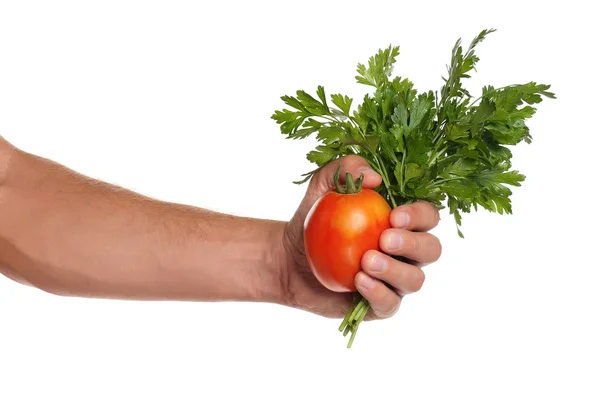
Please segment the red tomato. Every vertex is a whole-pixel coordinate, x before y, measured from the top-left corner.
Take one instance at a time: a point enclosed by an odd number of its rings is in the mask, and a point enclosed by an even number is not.
[[[349,194],[341,194],[335,191],[330,191],[318,200],[308,214],[304,228],[304,236],[305,252],[310,268],[320,283],[330,290],[337,292],[356,292],[354,281],[355,276],[361,269],[361,259],[365,252],[371,249],[379,250],[379,239],[382,232],[391,226],[389,220],[391,208],[382,196],[370,189],[364,189],[357,193]]]

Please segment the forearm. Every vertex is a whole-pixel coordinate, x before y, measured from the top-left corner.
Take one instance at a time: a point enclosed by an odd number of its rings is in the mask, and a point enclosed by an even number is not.
[[[280,301],[281,291],[279,272],[283,255],[280,246],[284,223],[228,216],[192,207],[159,201],[82,176],[53,162],[17,151],[6,170],[0,188],[0,270],[14,279],[56,294],[90,297],[172,300],[207,300]]]

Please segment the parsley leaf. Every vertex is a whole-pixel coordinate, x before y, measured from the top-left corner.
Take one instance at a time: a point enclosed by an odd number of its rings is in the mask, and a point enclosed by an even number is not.
[[[400,52],[399,47],[391,46],[381,49],[364,64],[358,63],[356,82],[374,88],[374,92],[365,95],[361,104],[352,109],[353,99],[341,94],[327,96],[323,87],[318,85],[315,97],[300,89],[295,96],[280,97],[289,108],[275,111],[272,117],[280,126],[281,133],[290,139],[303,139],[316,133],[318,144],[306,157],[318,168],[303,175],[304,179],[295,183],[304,183],[321,167],[335,159],[350,154],[362,156],[382,176],[383,184],[377,191],[393,206],[425,199],[442,209],[447,207],[455,220],[458,233],[461,237],[462,214],[480,208],[501,214],[512,214],[511,190],[508,186],[519,187],[526,177],[511,168],[512,153],[509,147],[524,142],[529,143],[533,140],[526,122],[535,114],[537,105],[545,98],[557,98],[550,90],[550,85],[531,82],[497,88],[484,86],[475,100],[464,84],[476,67],[479,59],[475,52],[476,48],[494,29],[480,31],[465,50],[460,39],[454,45],[444,82],[439,91],[418,92],[408,78],[392,77],[393,67]]]
[[[377,54],[369,58],[368,67],[363,64],[358,64],[357,69],[358,74],[356,77],[357,82],[363,84],[372,86],[377,88],[387,81],[391,75],[396,58],[399,54],[399,47],[394,47],[390,46],[384,50],[380,50]]]
[[[342,114],[349,117],[350,113],[351,107],[353,100],[347,96],[344,96],[340,94],[333,94],[331,97],[333,104],[337,106],[340,110]]]

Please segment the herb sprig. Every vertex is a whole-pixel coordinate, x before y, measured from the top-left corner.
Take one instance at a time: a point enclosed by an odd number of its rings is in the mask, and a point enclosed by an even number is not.
[[[419,200],[429,201],[441,209],[447,208],[454,217],[459,235],[463,237],[461,230],[461,214],[480,208],[501,214],[512,213],[510,186],[520,186],[526,177],[512,168],[510,147],[524,141],[529,144],[532,138],[526,122],[536,111],[535,105],[541,102],[544,97],[555,98],[548,85],[532,82],[496,88],[489,86],[483,87],[480,97],[474,98],[463,84],[479,61],[474,49],[495,29],[488,29],[476,36],[464,51],[460,38],[454,46],[443,85],[439,91],[418,92],[409,78],[392,77],[393,68],[399,53],[399,47],[390,46],[380,50],[364,64],[358,64],[356,82],[373,87],[375,92],[364,96],[362,103],[352,110],[353,99],[341,94],[326,95],[324,87],[318,86],[315,97],[300,89],[295,96],[280,97],[288,107],[274,112],[272,117],[280,126],[281,133],[290,139],[303,139],[315,134],[318,141],[316,148],[308,153],[307,158],[317,168],[304,174],[298,184],[308,181],[318,169],[333,160],[349,154],[356,154],[366,159],[372,168],[382,176],[383,184],[376,190],[394,207]]]

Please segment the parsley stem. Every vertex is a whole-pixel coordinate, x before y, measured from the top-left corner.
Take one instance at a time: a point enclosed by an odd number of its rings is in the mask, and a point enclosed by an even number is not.
[[[406,149],[405,149],[402,154],[401,166],[400,171],[400,179],[399,184],[400,182],[400,188],[401,194],[404,194],[404,173],[405,167]]]
[[[397,205],[391,189],[391,185],[390,181],[389,176],[385,167],[383,166],[384,162],[380,158],[376,151],[371,150],[366,144],[364,147],[373,157],[377,163],[376,167],[370,162],[367,160],[371,167],[375,169],[381,176],[392,206],[394,209]],[[365,141],[366,141],[366,136],[364,132],[358,124],[354,118],[350,117],[350,120],[355,126]]]
[[[351,348],[353,341],[358,329],[359,325],[365,318],[370,308],[370,305],[366,299],[359,294],[361,293],[356,293],[355,300],[350,308],[347,313],[338,330],[345,336],[351,331],[351,336],[347,346],[347,348]],[[356,300],[361,299],[358,301]]]
[[[433,187],[434,187],[447,182],[452,181],[458,180],[465,179],[465,177],[451,177],[453,178],[440,179],[435,181],[431,184],[428,186]]]
[[[382,166],[382,162],[380,158],[375,154],[373,154],[378,163],[379,173],[382,177],[383,182],[391,202],[393,208],[397,207],[397,205],[395,199],[391,190],[391,185],[388,174],[386,168]]]
[[[353,329],[352,328],[350,324],[347,324],[347,325],[344,330],[343,333],[344,338],[348,333],[349,332]]]
[[[437,148],[435,148],[433,152],[431,153],[435,155],[430,159],[430,161],[428,162],[428,166],[432,166],[437,159],[446,152],[448,148],[446,147],[445,147],[440,150],[436,152]]]
[[[316,117],[320,117],[323,118],[333,123],[339,123],[339,120],[337,118],[328,116],[326,115],[320,115]],[[314,119],[314,116],[313,117]]]
[[[359,295],[361,294],[356,294],[350,307],[346,314],[346,315],[343,320],[339,327],[339,331],[342,332],[347,328],[349,324],[350,318],[354,310],[360,301],[361,296]]]
[[[347,348],[349,348],[351,347],[355,337],[357,330],[358,329],[354,329],[352,332],[351,336],[348,343]]]

